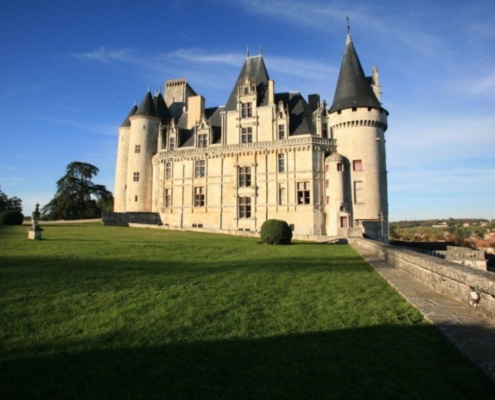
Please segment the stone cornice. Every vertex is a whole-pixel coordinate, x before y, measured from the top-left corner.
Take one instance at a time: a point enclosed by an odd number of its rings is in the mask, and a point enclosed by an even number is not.
[[[155,155],[154,160],[157,163],[166,160],[177,160],[194,157],[207,158],[230,157],[238,154],[249,153],[266,154],[278,152],[290,152],[308,150],[312,148],[317,151],[331,152],[335,150],[337,140],[313,136],[307,136],[267,142],[260,142],[226,145],[213,145],[201,148],[180,148],[173,151],[161,150]]]

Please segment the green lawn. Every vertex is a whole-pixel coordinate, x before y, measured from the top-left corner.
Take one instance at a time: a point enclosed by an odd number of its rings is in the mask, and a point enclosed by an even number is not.
[[[93,224],[44,226],[43,241],[27,241],[27,227],[0,227],[0,398],[5,399],[155,399],[426,399],[495,398],[495,386],[410,306],[349,246],[298,242],[290,246],[272,246],[260,244],[258,239],[196,233],[110,227]]]

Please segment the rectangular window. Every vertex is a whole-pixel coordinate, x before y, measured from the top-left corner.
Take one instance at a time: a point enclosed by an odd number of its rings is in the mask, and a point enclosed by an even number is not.
[[[325,165],[325,171],[328,172],[329,172],[329,165],[327,165],[329,164]]]
[[[133,175],[133,180],[134,182],[138,182],[139,180],[139,172],[134,172]]]
[[[167,180],[172,179],[172,163],[166,163],[165,168],[165,179]]]
[[[308,182],[298,182],[297,185],[297,200],[298,204],[310,204],[310,183]]]
[[[241,143],[251,143],[252,141],[252,127],[241,128]]]
[[[251,198],[249,197],[239,197],[239,218],[250,218],[251,216]]]
[[[205,200],[204,187],[195,187],[194,190],[194,207],[203,207],[205,204]]]
[[[285,125],[281,124],[279,125],[278,126],[278,139],[280,140],[285,139]]]
[[[354,199],[355,203],[363,203],[363,182],[361,181],[355,181],[354,184]]]
[[[322,123],[322,137],[327,138],[328,136],[328,127],[327,123]]]
[[[278,172],[285,172],[285,155],[284,153],[280,153],[279,155],[278,153],[278,161],[277,165],[278,169]]]
[[[326,180],[325,182],[325,186],[328,190],[329,186],[329,180]]]
[[[362,160],[353,160],[353,170],[356,171],[362,171],[363,169],[362,164]]]
[[[199,134],[198,137],[198,146],[199,148],[206,147],[207,145],[207,134]]]
[[[337,163],[337,171],[344,171],[344,164],[342,163]]]
[[[164,205],[166,208],[170,208],[171,206],[171,189],[167,188],[166,187],[164,194]]]
[[[135,153],[140,153],[141,146],[139,145],[135,145]]]
[[[250,102],[246,102],[248,103],[242,103],[241,106],[241,117],[244,118],[252,117],[252,103]]]
[[[278,204],[280,205],[284,205],[286,202],[286,191],[284,187],[280,186],[278,196],[279,194],[278,200]]]
[[[242,187],[247,187],[251,186],[251,167],[240,167],[238,171],[238,178],[239,186]]]
[[[170,151],[174,151],[176,146],[175,147],[176,143],[176,142],[174,137],[170,137],[169,142],[169,149]]]
[[[330,196],[326,196],[326,204],[328,205],[330,202]]]
[[[194,162],[195,172],[195,176],[196,178],[205,177],[205,160],[197,160]]]

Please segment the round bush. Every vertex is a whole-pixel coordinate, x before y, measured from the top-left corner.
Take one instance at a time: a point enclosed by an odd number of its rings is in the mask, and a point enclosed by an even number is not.
[[[291,228],[289,226],[286,221],[271,219],[264,222],[261,227],[260,233],[262,242],[270,244],[291,244],[292,234]]]
[[[0,225],[22,225],[24,218],[23,214],[21,212],[17,211],[5,211],[0,213]]]

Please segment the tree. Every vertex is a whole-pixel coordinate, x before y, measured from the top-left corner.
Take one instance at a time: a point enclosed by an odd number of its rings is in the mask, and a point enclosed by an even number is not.
[[[78,219],[97,218],[101,216],[102,209],[100,205],[105,205],[113,202],[113,194],[103,185],[99,185],[92,182],[92,178],[98,174],[99,170],[98,168],[88,163],[75,161],[67,165],[67,171],[65,175],[57,181],[57,192],[53,199],[41,209],[44,218],[51,219],[60,219],[71,220]]]
[[[22,201],[20,198],[13,196],[15,197],[9,198],[0,188],[0,212],[5,211],[15,211],[22,212]]]

